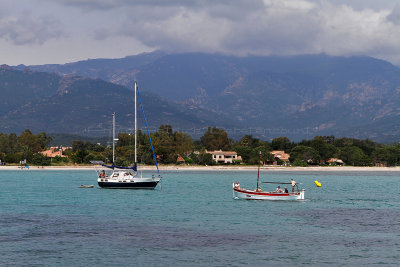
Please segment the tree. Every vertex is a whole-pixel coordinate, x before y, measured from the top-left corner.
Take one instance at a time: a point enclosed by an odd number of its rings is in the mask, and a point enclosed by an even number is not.
[[[16,134],[15,133],[11,133],[8,137],[8,153],[17,153],[18,149],[18,138]]]
[[[314,148],[302,145],[298,145],[291,150],[290,159],[293,162],[297,160],[300,161],[308,163],[316,163],[320,158],[319,154]]]
[[[18,163],[23,160],[23,158],[22,153],[10,153],[6,154],[4,161],[8,163]]]
[[[392,165],[397,166],[400,161],[400,144],[396,144],[394,145],[389,147],[389,156],[387,160],[388,162],[388,164]]]
[[[158,131],[152,134],[152,140],[153,142],[156,155],[159,155],[160,157],[161,162],[168,164],[171,163],[175,163],[176,161],[176,157],[177,157],[174,150],[173,143],[174,139],[172,127],[169,125],[161,125]]]
[[[180,132],[175,132],[173,136],[173,144],[175,152],[176,153],[180,155],[185,155],[191,152],[193,148],[193,141],[191,137],[188,134]]]
[[[258,164],[259,153],[261,152],[261,160],[265,162],[266,161],[273,161],[273,156],[270,152],[271,148],[268,142],[262,141],[256,138],[252,137],[252,135],[246,135],[237,142],[232,145],[232,150],[236,152],[241,156],[244,163],[251,164]]]
[[[203,153],[198,154],[195,161],[197,163],[195,164],[204,165],[213,165],[214,163],[213,159],[211,154],[202,152]]]
[[[19,147],[23,147],[27,146],[29,150],[33,153],[36,153],[41,151],[41,145],[38,139],[35,135],[33,135],[29,129],[26,129],[25,131],[21,133],[17,140],[18,140],[18,145]]]
[[[277,137],[279,138],[274,138],[271,143],[273,150],[282,150],[286,151],[291,149],[293,145],[292,144],[289,139],[290,138],[284,137]]]
[[[45,132],[39,132],[36,136],[41,148],[41,149],[45,149],[49,144],[52,140],[52,138],[48,136],[47,135]]]
[[[71,159],[74,163],[83,163],[85,161],[85,157],[89,154],[87,150],[83,149],[80,149],[76,150],[76,152],[72,154]]]
[[[239,155],[241,156],[244,163],[249,163],[254,155],[252,153],[254,149],[250,147],[244,146],[234,145],[232,149]]]
[[[293,163],[293,166],[303,167],[307,167],[309,165],[304,161],[299,159],[295,159]]]
[[[334,144],[336,147],[340,147],[353,146],[360,148],[367,156],[371,156],[373,152],[379,145],[369,139],[361,140],[353,138],[339,138],[341,139],[336,139]]]
[[[21,150],[23,159],[26,159],[29,163],[30,161],[33,156],[33,154],[31,148],[27,145],[23,145],[22,147],[21,145]]]
[[[5,153],[9,153],[10,149],[9,148],[9,139],[7,134],[2,134],[4,133],[0,134],[0,152]]]
[[[58,156],[54,157],[51,161],[53,163],[59,164],[62,163],[68,163],[69,161],[68,157],[63,157]],[[102,159],[103,161],[105,160],[103,159]]]
[[[336,147],[334,145],[326,143],[326,138],[321,136],[316,136],[312,141],[311,139],[310,146],[312,147],[319,153],[320,157],[322,160],[326,160],[334,156],[334,155],[337,151]]]
[[[51,165],[51,160],[50,158],[43,155],[39,153],[37,153],[33,155],[31,160],[30,163],[34,165],[47,166]]]
[[[349,146],[340,148],[338,153],[338,157],[342,159],[345,163],[349,165],[360,166],[367,166],[371,165],[371,160],[363,151],[363,150],[358,147],[354,146]]]
[[[375,162],[385,163],[389,166],[397,166],[397,165],[400,161],[400,145],[396,143],[396,145],[389,146],[385,146],[376,148],[372,154],[372,158],[373,158]]]
[[[254,148],[257,147],[264,145],[265,145],[265,142],[260,141],[259,139],[255,138],[251,135],[245,135],[237,144],[241,146]]]
[[[231,149],[232,140],[228,137],[228,135],[225,130],[216,128],[217,127],[209,127],[207,131],[200,139],[201,142],[204,147],[208,150],[221,150],[226,151]]]
[[[130,146],[134,146],[134,134],[123,133],[119,133],[118,136],[118,141],[116,145],[118,147]]]
[[[75,152],[79,150],[86,150],[87,144],[86,144],[82,141],[78,140],[74,140],[72,143],[72,151]]]

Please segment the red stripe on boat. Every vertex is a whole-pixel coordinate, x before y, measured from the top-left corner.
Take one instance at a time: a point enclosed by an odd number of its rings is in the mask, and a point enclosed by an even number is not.
[[[293,194],[287,193],[273,193],[259,192],[244,190],[234,188],[235,191],[246,194],[260,195],[271,196],[285,196],[296,195],[300,195],[300,192],[292,193]]]

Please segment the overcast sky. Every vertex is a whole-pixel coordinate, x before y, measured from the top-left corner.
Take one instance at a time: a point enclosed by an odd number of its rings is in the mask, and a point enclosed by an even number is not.
[[[118,58],[159,49],[168,52],[215,52],[240,55],[287,55],[321,53],[333,55],[366,55],[387,60],[400,66],[400,0],[0,0],[0,64],[16,65],[21,64],[30,65],[34,64],[65,63],[92,58]]]

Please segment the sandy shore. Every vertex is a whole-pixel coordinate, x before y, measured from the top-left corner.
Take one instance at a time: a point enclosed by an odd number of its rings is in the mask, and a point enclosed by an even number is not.
[[[385,172],[400,172],[400,167],[355,167],[351,166],[331,167],[291,167],[269,166],[263,166],[260,171],[278,171],[301,172],[305,172],[344,171],[360,172],[364,171]],[[181,166],[169,165],[165,166],[161,165],[160,167],[160,171],[227,171],[256,171],[258,166]],[[43,166],[45,167],[37,166],[30,166],[28,170],[94,170],[94,166]],[[5,170],[19,170],[22,169],[18,166],[0,166],[0,171]],[[140,166],[140,169],[145,170],[154,170],[155,166]]]

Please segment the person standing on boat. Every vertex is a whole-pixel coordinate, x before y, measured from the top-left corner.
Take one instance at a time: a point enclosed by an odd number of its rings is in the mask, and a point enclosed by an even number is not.
[[[294,193],[294,189],[296,185],[296,180],[295,182],[292,178],[291,180],[292,192],[293,193]]]

